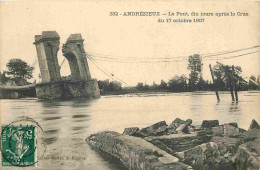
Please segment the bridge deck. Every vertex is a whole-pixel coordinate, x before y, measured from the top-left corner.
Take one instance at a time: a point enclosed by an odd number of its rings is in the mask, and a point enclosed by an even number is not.
[[[15,90],[13,91],[18,90],[26,90],[32,88],[34,88],[36,84],[28,84],[30,85],[18,86],[9,86],[3,85],[5,86],[0,86],[0,90]]]

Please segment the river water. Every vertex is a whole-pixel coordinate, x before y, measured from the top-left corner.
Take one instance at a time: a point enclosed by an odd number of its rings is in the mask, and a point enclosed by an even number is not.
[[[1,122],[9,123],[15,120],[20,116],[27,116],[32,118],[40,124],[44,131],[44,143],[46,146],[45,158],[40,160],[37,165],[39,169],[81,169],[98,170],[125,169],[114,160],[106,156],[91,149],[85,141],[86,137],[95,132],[106,130],[112,130],[122,133],[125,127],[145,127],[154,123],[164,120],[169,124],[173,120],[178,117],[182,119],[192,119],[194,125],[199,124],[204,120],[209,119],[218,119],[220,123],[237,122],[240,128],[248,129],[252,119],[256,119],[260,123],[260,110],[259,106],[260,100],[260,92],[239,92],[239,102],[232,102],[230,94],[226,92],[219,95],[221,100],[218,104],[214,92],[195,92],[193,93],[179,93],[157,94],[139,94],[112,96],[104,96],[98,99],[90,100],[84,99],[65,101],[42,101],[35,99],[5,100],[0,100],[1,118]],[[70,160],[66,160],[66,157],[70,157]],[[65,160],[60,160],[62,156]]]

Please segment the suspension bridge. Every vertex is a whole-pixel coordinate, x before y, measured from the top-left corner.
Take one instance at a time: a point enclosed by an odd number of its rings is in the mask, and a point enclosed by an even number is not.
[[[120,78],[118,78],[115,74],[108,71],[99,64],[99,62],[133,63],[147,64],[152,63],[168,63],[187,62],[190,56],[184,56],[162,57],[161,56],[155,57],[142,58],[138,57],[130,56],[117,56],[117,57],[105,54],[96,53],[90,52],[85,52],[84,47],[83,40],[80,35],[72,34],[68,39],[66,43],[62,45],[62,50],[64,57],[60,65],[58,64],[57,53],[59,48],[59,37],[55,33],[45,32],[48,37],[44,37],[44,35],[39,36],[35,36],[35,43],[37,51],[37,56],[33,62],[31,66],[35,67],[38,62],[39,64],[40,67],[42,83],[56,81],[60,80],[60,70],[66,61],[68,60],[71,71],[71,76],[76,79],[87,80],[92,80],[90,74],[87,60],[100,71],[104,74],[109,78],[116,81],[126,85],[128,84]],[[200,61],[219,61],[232,59],[257,53],[259,53],[259,45],[240,49],[225,51],[210,53],[200,54]],[[36,83],[22,86],[14,86],[0,85],[0,91],[14,92],[18,92],[30,89],[34,89],[37,85]],[[46,43],[48,48],[44,49],[37,44]],[[249,80],[256,85],[259,85],[256,81],[249,78]],[[41,51],[44,51],[45,56],[41,56]],[[48,61],[48,56],[53,59],[49,60]],[[38,59],[42,59],[40,64]],[[239,69],[238,72],[243,73]]]

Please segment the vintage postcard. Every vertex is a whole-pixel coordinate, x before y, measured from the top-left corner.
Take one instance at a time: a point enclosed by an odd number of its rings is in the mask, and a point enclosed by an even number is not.
[[[259,32],[260,26],[259,1],[243,0],[239,1],[209,0],[176,1],[164,0],[123,1],[119,0],[92,1],[88,0],[0,0],[0,124],[1,128],[0,145],[1,154],[0,169],[29,169],[50,170],[54,169],[119,170],[125,169],[140,170],[182,170],[186,169],[203,170],[260,170],[260,165],[260,51]]]

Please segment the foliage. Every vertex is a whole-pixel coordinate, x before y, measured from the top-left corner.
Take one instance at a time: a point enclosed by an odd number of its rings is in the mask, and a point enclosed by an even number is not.
[[[121,83],[116,81],[111,81],[110,83],[107,79],[107,81],[103,81],[99,80],[98,83],[99,89],[103,92],[115,92],[120,91],[122,90]]]
[[[206,81],[201,77],[198,81],[196,85],[196,90],[201,90],[199,91],[203,90],[206,90],[210,88],[210,85],[208,81]]]
[[[199,91],[208,90],[215,90],[216,88],[219,90],[229,90],[229,83],[233,83],[233,80],[236,85],[238,91],[239,90],[247,90],[248,88],[247,82],[244,79],[241,74],[242,74],[242,68],[239,66],[234,66],[234,73],[232,73],[232,66],[226,65],[220,64],[222,63],[218,63],[213,67],[213,71],[215,79],[215,85],[211,84],[211,82],[207,81],[204,80],[201,75],[200,76],[203,63],[200,62],[200,67],[196,69],[194,69],[190,67],[193,74],[190,74],[188,79],[185,75],[178,76],[176,75],[167,82],[161,80],[161,83],[158,85],[154,83],[150,86],[144,84],[139,82],[136,87],[137,90],[142,91],[148,91],[146,90],[155,91],[164,91],[181,92],[199,90]],[[228,81],[228,77],[230,78],[229,82]],[[189,80],[189,83],[187,83],[187,80]],[[254,80],[257,78],[253,78]],[[231,78],[234,77],[234,79]],[[195,80],[197,81],[192,81]]]
[[[142,91],[147,91],[151,88],[146,84],[145,85],[142,83],[138,83],[136,87],[137,90]]]
[[[8,65],[6,65],[8,69],[7,73],[8,75],[12,75],[14,77],[22,77],[24,79],[31,79],[33,77],[32,73],[34,69],[34,67],[28,65],[27,63],[20,59],[12,59],[6,64]]]
[[[218,62],[217,63],[213,68],[213,72],[216,79],[216,86],[220,89],[227,90],[229,86],[230,82],[232,84],[234,80],[234,83],[238,86],[236,87],[241,90],[244,89],[244,91],[247,87],[247,83],[241,75],[242,71],[242,68],[239,66],[234,66],[234,72],[232,73],[232,67],[233,66],[225,65],[222,64]],[[234,79],[232,78],[232,74],[233,74]]]
[[[121,83],[120,83],[116,81],[113,81],[109,83],[109,90],[112,91],[118,91],[122,90]]]
[[[213,72],[215,79],[215,87],[219,89],[220,90],[221,88],[225,88],[226,86],[225,78],[226,80],[225,73],[225,69],[224,65],[223,65],[219,63],[217,63],[217,64],[213,66]]]
[[[144,90],[144,86],[143,83],[138,83],[136,87],[138,91],[139,90],[141,91]]]
[[[4,84],[11,78],[7,77],[6,76],[6,71],[3,71],[3,73],[0,72],[0,83],[2,84]]]
[[[188,78],[184,75],[178,76],[177,75],[175,76],[171,79],[170,79],[168,83],[169,87],[170,92],[171,91],[175,91],[179,92],[182,91],[186,91],[187,89],[187,84],[186,82]]]
[[[189,79],[189,83],[191,88],[193,88],[198,82],[200,78],[200,76],[202,72],[202,67],[203,65],[200,55],[196,54],[189,56],[188,62],[188,67],[186,67],[190,70]]]
[[[159,84],[157,88],[160,90],[164,90],[168,89],[167,83],[163,80],[161,80],[160,86]]]

